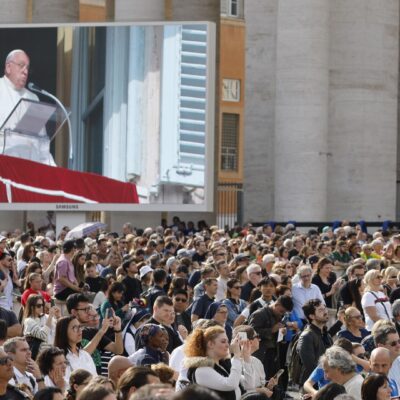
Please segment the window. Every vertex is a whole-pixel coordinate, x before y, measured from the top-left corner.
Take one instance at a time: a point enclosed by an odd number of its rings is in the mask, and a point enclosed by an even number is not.
[[[229,15],[231,16],[238,17],[239,15],[239,0],[230,0]]]
[[[222,130],[221,153],[221,170],[226,171],[238,171],[238,152],[239,130],[239,114],[223,113],[222,120]]]
[[[244,17],[244,0],[220,0],[220,12],[222,16],[230,18],[238,18],[243,19]]]

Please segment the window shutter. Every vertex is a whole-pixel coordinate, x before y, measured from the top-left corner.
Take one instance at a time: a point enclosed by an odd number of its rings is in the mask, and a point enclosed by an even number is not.
[[[205,155],[206,109],[207,59],[207,30],[205,25],[185,25],[181,28],[173,26],[165,27],[163,75],[161,140],[161,146],[160,179],[161,183],[180,184],[196,187],[204,187]]]

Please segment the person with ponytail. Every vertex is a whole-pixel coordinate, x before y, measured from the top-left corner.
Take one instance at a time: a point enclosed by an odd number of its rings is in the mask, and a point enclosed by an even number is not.
[[[250,346],[249,341],[240,341],[239,337],[235,337],[231,344],[231,351],[234,357],[229,361],[229,341],[224,329],[218,325],[204,330],[196,329],[189,336],[185,344],[185,352],[184,365],[188,370],[188,380],[193,383],[206,387],[214,391],[224,400],[238,400],[241,396],[240,381],[245,379],[247,381],[253,379],[251,372],[250,361]],[[242,379],[242,371],[245,375]]]

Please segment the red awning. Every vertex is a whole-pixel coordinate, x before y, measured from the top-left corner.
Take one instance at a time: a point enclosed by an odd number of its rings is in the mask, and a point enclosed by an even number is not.
[[[139,202],[135,184],[122,182],[92,173],[79,172],[63,168],[49,166],[28,160],[4,155],[0,155],[0,202],[7,203],[86,203],[90,204],[99,203],[126,203],[135,204]]]

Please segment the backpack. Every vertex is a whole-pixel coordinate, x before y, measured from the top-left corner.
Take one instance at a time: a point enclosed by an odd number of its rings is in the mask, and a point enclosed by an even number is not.
[[[288,366],[289,380],[293,383],[299,385],[301,384],[301,379],[302,369],[303,365],[298,351],[298,345],[300,336],[302,332],[295,335],[290,343],[288,350],[288,357],[289,355]]]

